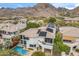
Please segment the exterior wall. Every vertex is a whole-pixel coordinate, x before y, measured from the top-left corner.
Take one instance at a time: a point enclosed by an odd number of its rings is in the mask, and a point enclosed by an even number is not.
[[[28,42],[27,43],[27,48],[33,48],[34,49],[38,47],[38,38],[30,38]],[[30,47],[30,45],[36,45],[36,47]]]
[[[42,38],[29,38],[29,40],[20,39],[23,41],[26,41],[26,45],[25,46],[27,47],[25,48],[29,48],[36,49],[39,45],[38,44],[38,40],[44,41],[44,39]],[[36,47],[30,47],[30,43],[32,45],[36,45]],[[23,44],[21,44],[21,41],[20,43],[21,45],[25,45]]]
[[[52,49],[52,44],[44,44],[44,38],[37,37],[39,38],[29,38],[29,40],[26,40],[26,48],[30,48],[35,49],[38,47],[39,47],[39,44],[42,48],[51,49]],[[30,47],[30,43],[32,45],[36,45],[36,47]],[[24,42],[24,39],[20,39],[23,40]],[[23,44],[22,43],[22,45],[23,45]]]
[[[52,44],[44,44],[43,42],[39,41],[38,44],[43,48],[50,49],[54,48],[52,46]]]

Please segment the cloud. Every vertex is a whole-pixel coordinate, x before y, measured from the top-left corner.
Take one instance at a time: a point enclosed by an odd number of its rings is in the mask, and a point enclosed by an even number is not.
[[[0,8],[2,8],[1,6]]]
[[[79,3],[54,3],[53,5],[58,8],[59,7],[61,7],[69,9],[73,9],[79,6]]]
[[[76,2],[75,7],[78,7],[79,5],[79,3],[77,3]]]
[[[74,7],[64,7],[70,10],[74,9]]]
[[[18,4],[17,7],[24,7],[20,4]]]

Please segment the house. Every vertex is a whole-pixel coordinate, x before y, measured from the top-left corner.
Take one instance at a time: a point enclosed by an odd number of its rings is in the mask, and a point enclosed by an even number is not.
[[[19,19],[17,24],[13,24],[12,22],[6,22],[10,20],[7,20],[4,22],[0,24],[1,25],[0,28],[0,33],[2,36],[2,38],[0,38],[4,40],[4,42],[9,41],[11,42],[12,41],[11,38],[15,36],[19,35],[20,30],[21,30],[27,27],[26,22],[27,20],[23,18],[21,19]]]
[[[73,52],[74,47],[75,47],[79,46],[79,28],[66,26],[67,27],[60,27],[60,32],[62,33],[63,39],[63,43],[69,46],[70,48],[70,53]]]
[[[79,38],[79,28],[75,27],[66,26],[64,27],[60,27],[60,31],[63,35],[64,36],[69,36]]]
[[[4,24],[6,23],[2,24],[4,23],[0,24],[1,25],[2,25],[0,29],[0,34],[4,35],[3,36],[4,39],[5,37],[4,36],[8,37],[9,38],[12,36],[16,35],[16,33],[17,35],[20,30],[25,28],[26,26],[26,19],[22,19],[20,20],[19,20],[17,24],[8,23]]]
[[[56,26],[51,24],[48,25],[43,27],[36,28],[32,28],[27,30],[20,34],[21,40],[19,44],[17,45],[24,47],[28,49],[28,48],[32,48],[34,51],[41,50],[43,52],[49,51],[52,55],[53,43],[53,41],[55,37],[56,30]]]
[[[62,27],[61,26],[60,31],[63,35],[63,40],[68,42],[72,42],[72,43],[76,41],[78,38],[79,40],[79,28],[66,26],[67,27]]]
[[[67,23],[75,23],[79,22],[79,17],[72,18],[66,17],[65,17],[64,21]]]

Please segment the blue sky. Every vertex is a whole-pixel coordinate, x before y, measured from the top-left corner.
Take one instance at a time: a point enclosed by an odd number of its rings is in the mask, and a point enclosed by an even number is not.
[[[79,6],[79,3],[57,3],[59,4],[56,3],[52,4],[56,7],[63,7],[68,9],[72,9]]]
[[[31,7],[35,5],[37,3],[0,3],[0,8],[3,7],[7,8],[11,8],[24,7]],[[79,3],[50,3],[56,7],[62,7],[70,9],[72,9],[78,6],[79,6]]]
[[[35,5],[34,3],[0,3],[0,7],[3,7],[8,8],[6,7],[11,8],[24,7],[31,7]]]

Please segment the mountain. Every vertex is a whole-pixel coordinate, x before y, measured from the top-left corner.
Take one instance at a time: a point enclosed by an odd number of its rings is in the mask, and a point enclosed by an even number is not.
[[[55,7],[48,3],[39,3],[37,4],[33,7],[26,7],[28,8],[25,7],[13,9],[5,8],[1,8],[0,11],[0,16],[6,16],[8,17],[16,15],[31,16],[39,16],[46,17],[51,16],[55,16],[59,13],[58,12]]]
[[[79,16],[79,6],[77,7],[72,10],[70,10],[71,13],[77,16]]]
[[[35,15],[36,16],[41,16],[45,17],[52,16],[56,16],[58,13],[57,9],[53,6],[51,4],[45,3],[40,3],[34,6],[34,7],[37,11]]]
[[[50,4],[46,3],[40,3],[36,4],[34,7],[24,8],[18,8],[15,10],[17,14],[19,14],[29,16],[38,16],[36,17],[40,16],[45,17],[51,16],[55,16],[57,13],[58,15],[58,13],[55,7]]]
[[[21,15],[27,17],[25,16],[29,16],[40,17],[38,16],[45,17],[54,16],[65,15],[69,13],[73,14],[74,12],[74,15],[79,15],[79,7],[72,10],[69,10],[65,8],[56,8],[52,5],[48,3],[39,3],[37,4],[32,7],[20,7],[22,8],[19,7],[15,9],[7,8],[1,8],[0,11],[0,17],[4,16],[9,17],[17,15]]]

